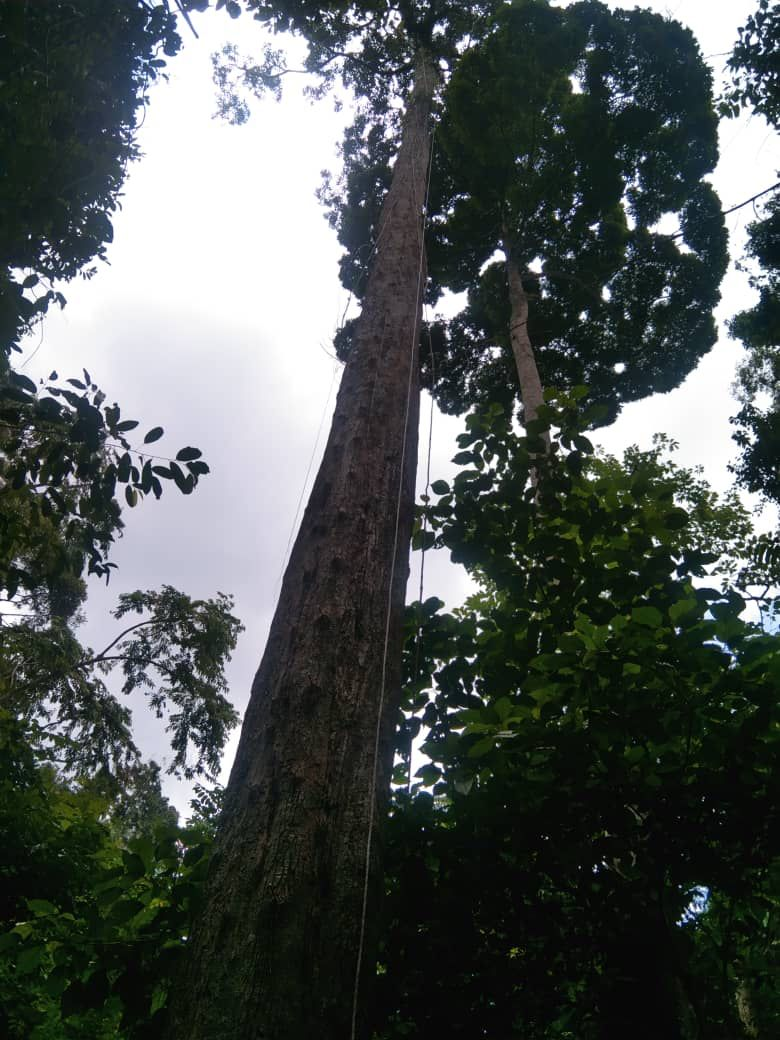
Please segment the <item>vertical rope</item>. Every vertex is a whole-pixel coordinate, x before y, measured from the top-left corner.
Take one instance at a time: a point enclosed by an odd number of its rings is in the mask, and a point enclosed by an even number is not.
[[[369,793],[369,814],[366,845],[361,916],[354,985],[350,1040],[357,1040],[357,1021],[361,973],[364,953],[370,874],[370,866],[376,805],[376,786],[382,718],[384,706],[392,609],[393,589],[396,568],[406,453],[406,448],[415,358],[415,348],[419,332],[417,320],[421,305],[424,259],[425,238],[433,156],[433,132],[426,176],[425,204],[420,227],[420,245],[416,296],[403,431],[398,489],[395,516],[393,549],[391,561],[381,673],[380,692],[374,741],[372,775]],[[413,179],[415,175],[415,165],[412,161],[411,169]],[[427,87],[427,73],[423,67]]]
[[[286,547],[283,555],[280,569],[275,588],[279,588],[286,568],[293,539],[297,530],[297,526],[306,490],[315,459],[329,407],[338,370],[338,365],[334,364],[328,393],[321,417],[320,422],[297,504]]]
[[[422,645],[422,627],[423,623],[422,610],[424,591],[424,583],[426,548],[425,535],[427,531],[427,514],[423,514],[421,554],[418,599],[418,610],[417,627],[415,637],[415,657],[413,671],[415,681],[419,678],[420,660]],[[426,465],[426,479],[424,496],[428,495],[430,487],[433,431],[435,404],[433,394],[436,379],[435,372],[435,363],[429,317],[426,321],[426,327],[431,375],[430,405]],[[407,794],[411,795],[412,777],[411,765],[412,761],[412,736],[409,746],[409,767],[407,781]],[[428,308],[424,307],[424,318]],[[414,709],[410,716],[414,719]]]

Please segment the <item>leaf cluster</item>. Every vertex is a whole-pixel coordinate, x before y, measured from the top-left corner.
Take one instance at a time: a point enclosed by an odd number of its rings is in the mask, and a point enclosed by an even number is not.
[[[164,481],[172,481],[184,495],[192,492],[201,476],[210,471],[197,448],[185,447],[177,453],[176,460],[160,459],[132,446],[127,437],[140,423],[124,418],[117,403],[110,404],[85,369],[82,377],[59,381],[55,371],[39,387],[25,375],[10,370],[0,384],[0,503],[3,524],[0,533],[0,584],[9,600],[20,590],[32,591],[41,581],[41,567],[54,576],[67,570],[80,574],[83,560],[89,573],[106,577],[115,565],[108,560],[109,547],[123,526],[117,494],[121,491],[126,504],[132,508],[148,493],[160,498]],[[158,441],[165,431],[155,426],[144,435],[144,446]],[[58,562],[48,552],[55,534],[62,554]]]
[[[54,301],[65,302],[53,284],[71,279],[95,259],[104,259],[113,236],[111,217],[117,206],[128,163],[139,155],[135,139],[139,111],[146,105],[148,88],[166,66],[165,58],[176,54],[180,46],[175,17],[166,4],[150,4],[137,0],[106,4],[98,0],[52,0],[46,3],[6,2],[0,10],[0,67],[4,69],[0,91],[0,153],[5,157],[0,182],[0,211],[4,215],[0,258],[0,351],[4,356]]]
[[[777,54],[780,43],[780,5],[774,0],[758,0],[757,9],[748,18],[744,26],[740,27],[737,41],[728,62],[733,82],[721,101],[721,111],[723,115],[735,117],[746,106],[761,114],[775,127],[780,120],[780,71],[777,66]]]
[[[743,451],[733,468],[739,482],[750,491],[758,493],[775,502],[780,502],[780,473],[777,462],[780,445],[780,195],[775,194],[770,199],[760,220],[751,224],[748,229],[748,254],[758,265],[758,271],[752,278],[753,287],[758,291],[758,299],[754,306],[736,315],[730,323],[730,333],[742,341],[748,353],[738,370],[737,392],[741,401],[741,409],[732,420],[735,427],[734,439]]]
[[[0,1019],[5,1037],[38,1040],[61,1040],[91,1037],[152,1037],[160,1035],[168,993],[198,901],[209,858],[213,828],[199,823],[181,829],[173,819],[150,815],[129,839],[117,838],[111,802],[96,794],[94,784],[70,787],[41,767],[25,751],[20,730],[3,726],[5,766],[15,761],[15,769],[3,769],[4,795],[0,826],[7,844],[3,914],[0,929]]]

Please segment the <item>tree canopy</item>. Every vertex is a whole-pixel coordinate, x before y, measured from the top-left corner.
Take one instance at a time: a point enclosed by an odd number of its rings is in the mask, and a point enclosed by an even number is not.
[[[139,0],[124,0],[108,5],[97,0],[75,3],[59,0],[38,3],[25,1],[4,3],[1,16],[0,64],[4,70],[0,91],[0,152],[5,156],[0,177],[0,208],[3,214],[3,233],[0,248],[0,344],[5,355],[53,301],[65,303],[57,285],[81,273],[88,278],[92,260],[104,259],[113,235],[111,217],[118,205],[128,163],[139,156],[134,134],[151,85],[180,46],[175,17],[166,4],[148,4]]]
[[[734,436],[743,453],[733,468],[743,487],[780,503],[780,484],[777,461],[780,444],[780,401],[778,397],[780,374],[780,195],[775,191],[764,204],[764,213],[748,228],[748,255],[754,265],[751,283],[758,293],[758,301],[750,308],[735,316],[730,325],[731,334],[741,340],[749,354],[738,372],[738,394],[743,406],[733,421],[736,427]],[[780,124],[780,90],[776,61],[780,23],[780,5],[760,0],[757,11],[746,21],[729,62],[734,83],[721,106],[726,115],[737,115],[743,105],[765,117],[775,132]]]
[[[726,236],[716,195],[705,178],[718,160],[710,74],[688,29],[648,11],[611,11],[601,3],[576,3],[562,10],[536,0],[525,0],[505,9],[487,40],[464,55],[447,86],[438,138],[439,165],[431,206],[432,228],[431,270],[437,282],[455,291],[469,290],[469,306],[449,324],[437,361],[439,399],[447,410],[461,411],[470,403],[513,399],[517,383],[509,349],[509,304],[505,263],[492,260],[497,250],[510,256],[523,278],[529,302],[528,331],[543,383],[564,388],[585,384],[612,420],[622,403],[676,387],[717,339],[712,313],[727,262]]]

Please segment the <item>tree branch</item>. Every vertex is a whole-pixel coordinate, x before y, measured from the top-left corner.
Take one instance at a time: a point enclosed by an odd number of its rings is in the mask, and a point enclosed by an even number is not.
[[[77,667],[82,668],[90,667],[107,659],[108,652],[122,639],[131,632],[145,626],[151,625],[155,623],[155,618],[151,618],[139,622],[127,628],[122,632],[99,654],[89,660],[82,660]]]

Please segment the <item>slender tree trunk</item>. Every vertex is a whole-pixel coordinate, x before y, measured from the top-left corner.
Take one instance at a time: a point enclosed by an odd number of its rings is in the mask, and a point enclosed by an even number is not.
[[[288,566],[264,656],[255,679],[228,788],[202,913],[193,930],[180,983],[173,997],[169,1040],[293,1040],[306,1037],[349,1040],[362,920],[369,832],[373,826],[360,995],[364,999],[374,970],[376,909],[381,882],[378,826],[389,787],[400,683],[402,620],[413,514],[419,405],[418,346],[424,283],[423,213],[430,144],[430,111],[438,72],[429,57],[421,55],[382,222],[381,243],[371,271],[351,354],[344,372],[328,443]]]
[[[522,276],[515,260],[505,231],[505,238],[503,246],[507,275],[510,305],[510,339],[517,370],[523,406],[523,419],[526,426],[537,418],[540,406],[544,403],[543,390],[528,329],[529,302],[522,281]],[[539,453],[541,457],[550,450],[550,435],[546,430],[541,437],[544,444],[544,451]],[[534,468],[530,477],[532,484],[536,486],[538,475]]]
[[[529,309],[528,298],[522,283],[522,277],[509,245],[504,245],[511,312],[510,325],[510,336],[512,349],[517,369],[524,412],[524,420],[526,425],[537,418],[539,407],[544,403],[543,390],[528,330],[528,319]]]

